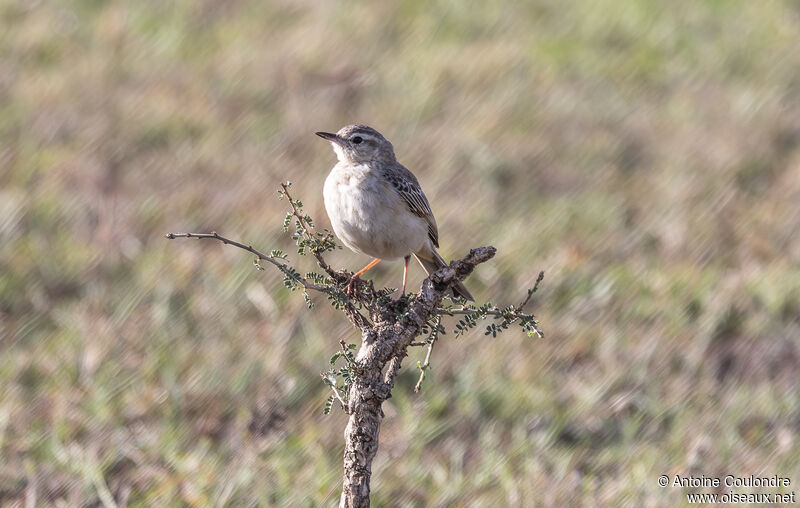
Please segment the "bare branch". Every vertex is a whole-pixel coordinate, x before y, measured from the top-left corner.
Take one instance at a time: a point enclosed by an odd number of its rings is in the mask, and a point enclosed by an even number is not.
[[[306,289],[320,292],[341,300],[344,305],[343,311],[351,322],[358,328],[362,330],[373,325],[368,319],[359,312],[348,296],[333,285],[329,286],[318,285],[301,276],[289,265],[278,260],[283,258],[265,254],[249,245],[227,238],[215,232],[209,233],[168,233],[164,236],[168,239],[185,238],[210,239],[218,240],[224,244],[237,247],[255,255],[258,261],[266,261],[277,267],[283,273]],[[343,277],[332,269],[322,260],[320,266],[328,272]],[[323,256],[319,255],[317,259],[319,264]]]
[[[289,265],[277,260],[282,259],[274,256],[265,254],[249,245],[244,244],[224,237],[215,232],[209,233],[168,233],[164,236],[168,239],[184,238],[213,239],[217,240],[227,245],[232,245],[249,252],[255,255],[259,261],[267,261],[280,269],[285,274],[291,273]],[[298,274],[294,274],[292,279],[301,284],[304,288],[330,294],[331,292],[328,287],[312,283]]]

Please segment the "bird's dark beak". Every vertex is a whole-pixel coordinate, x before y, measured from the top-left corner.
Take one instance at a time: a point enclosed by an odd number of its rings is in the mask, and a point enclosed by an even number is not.
[[[340,145],[344,144],[344,140],[336,134],[332,133],[324,132],[316,132],[315,134],[320,137],[329,141],[334,142]]]

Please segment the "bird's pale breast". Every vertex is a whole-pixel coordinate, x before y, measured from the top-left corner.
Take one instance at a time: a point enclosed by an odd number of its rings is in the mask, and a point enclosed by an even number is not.
[[[326,179],[323,191],[326,210],[336,235],[349,248],[376,258],[385,259],[399,258],[420,250],[427,241],[427,224],[424,219],[410,212],[405,202],[386,180],[379,178],[364,165],[337,164]]]

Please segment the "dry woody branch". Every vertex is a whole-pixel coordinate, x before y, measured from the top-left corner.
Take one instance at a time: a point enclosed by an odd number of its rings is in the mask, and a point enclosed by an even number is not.
[[[531,336],[544,337],[534,315],[524,311],[545,275],[542,271],[520,305],[501,308],[489,303],[479,306],[467,305],[463,299],[443,301],[455,285],[469,276],[477,266],[495,257],[496,249],[490,246],[475,248],[461,258],[437,270],[424,280],[418,293],[393,299],[394,288],[375,289],[371,281],[356,280],[357,290],[349,295],[345,288],[352,279],[351,272],[333,269],[324,260],[324,254],[338,248],[330,231],[315,231],[313,220],[303,212],[302,203],[290,196],[290,185],[287,181],[278,192],[279,198],[289,201],[290,209],[283,222],[284,230],[293,237],[299,255],[312,254],[323,273],[310,272],[303,276],[288,262],[286,254],[276,249],[267,254],[247,244],[232,240],[216,233],[168,233],[167,239],[187,238],[210,239],[240,248],[255,256],[255,264],[261,270],[260,261],[272,264],[284,274],[284,286],[291,290],[302,290],[307,305],[313,307],[307,291],[322,292],[336,309],[341,310],[361,335],[361,346],[341,342],[330,360],[331,369],[321,374],[323,382],[332,389],[323,412],[328,413],[335,404],[350,416],[345,432],[343,488],[340,503],[340,507],[358,507],[369,506],[371,466],[378,449],[380,426],[383,418],[382,403],[390,397],[397,375],[410,346],[427,346],[426,358],[417,364],[420,375],[414,391],[420,391],[427,372],[431,367],[434,344],[446,334],[443,318],[450,316],[458,320],[452,329],[456,337],[478,326],[479,322],[488,321],[484,334],[495,336],[515,324]]]

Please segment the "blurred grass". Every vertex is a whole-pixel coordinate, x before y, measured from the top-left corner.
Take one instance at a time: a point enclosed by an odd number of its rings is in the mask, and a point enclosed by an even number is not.
[[[798,377],[800,322],[800,10],[795,2],[601,0],[476,3],[413,1],[382,5],[369,2],[143,1],[4,2],[0,7],[0,504],[92,505],[112,499],[134,506],[195,505],[331,505],[338,495],[344,417],[320,414],[327,393],[318,376],[339,340],[356,341],[356,334],[320,299],[313,313],[270,272],[255,272],[247,255],[215,245],[164,241],[166,231],[214,229],[265,248],[289,248],[280,228],[284,204],[274,198],[279,181],[291,179],[311,215],[327,226],[320,191],[334,154],[311,133],[358,121],[373,125],[394,142],[399,158],[418,175],[437,215],[445,258],[486,243],[498,246],[499,256],[467,281],[479,299],[516,303],[541,268],[548,273],[534,306],[549,337],[537,342],[511,332],[488,344],[480,333],[440,342],[424,393],[413,395],[415,357],[409,359],[389,402],[373,479],[375,506],[581,504],[660,505],[682,503],[681,490],[656,487],[658,474],[776,474],[800,481]],[[398,285],[398,263],[376,269],[377,284]],[[353,270],[365,260],[343,251],[331,261]]]

